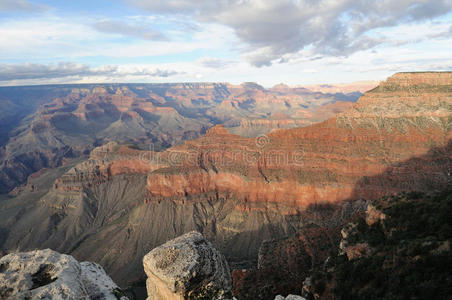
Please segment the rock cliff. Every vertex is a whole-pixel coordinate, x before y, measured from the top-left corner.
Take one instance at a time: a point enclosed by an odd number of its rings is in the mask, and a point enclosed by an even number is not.
[[[317,202],[335,202],[347,199],[368,198],[415,188],[440,188],[447,179],[451,167],[448,154],[431,149],[445,147],[452,136],[451,126],[452,106],[452,81],[449,73],[415,73],[411,74],[397,74],[379,87],[367,93],[350,109],[324,122],[307,127],[276,131],[254,139],[246,139],[227,133],[223,129],[213,131],[205,136],[168,150],[167,155],[174,158],[170,167],[155,171],[148,175],[148,191],[151,198],[179,197],[194,196],[210,192],[233,194],[242,200],[242,209],[258,209],[261,203],[265,203],[266,207],[274,203],[287,208],[287,213],[293,213],[293,209],[304,207]],[[410,165],[398,166],[412,157],[422,155],[426,159],[437,160],[441,157],[447,161],[446,165],[434,163],[428,164],[413,161]],[[391,174],[385,181],[373,182],[364,180],[385,171]],[[406,83],[406,77],[413,83],[422,82],[414,88]],[[426,178],[432,176],[437,179],[432,187]],[[402,81],[396,89],[386,87],[395,85],[400,77]]]

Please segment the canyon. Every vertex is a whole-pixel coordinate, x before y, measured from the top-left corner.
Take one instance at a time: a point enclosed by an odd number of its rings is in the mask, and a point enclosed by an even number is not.
[[[184,106],[177,104],[188,98],[196,99],[193,89],[173,88],[165,90],[165,100],[159,98],[160,87],[155,86],[151,102],[129,95],[129,91],[120,89],[107,95],[96,86],[85,96],[77,96],[72,93],[43,106],[24,132],[45,132],[38,141],[56,143],[45,128],[66,126],[80,130],[98,120],[117,112],[124,124],[140,123],[140,130],[117,132],[118,140],[107,138],[114,122],[98,131],[97,135],[64,136],[63,142],[51,153],[58,163],[38,165],[22,174],[41,171],[18,181],[7,178],[5,188],[10,190],[20,182],[26,183],[10,193],[0,196],[0,243],[2,252],[48,247],[77,258],[100,263],[118,284],[123,286],[145,279],[140,259],[152,249],[175,237],[194,230],[201,232],[224,255],[234,270],[257,265],[259,249],[263,241],[296,235],[294,239],[310,243],[331,244],[339,239],[338,231],[361,206],[360,199],[373,199],[406,191],[441,191],[450,181],[452,163],[450,150],[452,134],[452,72],[428,72],[424,73],[397,73],[363,95],[353,104],[327,100],[306,110],[296,96],[305,89],[292,89],[282,96],[287,87],[278,86],[268,91],[252,84],[225,89],[216,84],[204,89],[203,99],[207,102],[223,97],[218,110],[205,110],[206,123],[201,122],[199,117],[184,123],[193,106],[202,105],[192,101]],[[165,131],[154,122],[149,131],[139,117],[164,120],[169,111],[181,128],[171,132]],[[315,264],[328,256],[327,252],[309,255],[314,250],[306,248],[304,256],[299,259]],[[256,118],[243,119],[241,110],[254,105]],[[328,205],[340,205],[345,208],[333,209],[327,217],[320,215]],[[4,153],[23,137],[19,134],[4,147]],[[137,146],[155,140],[155,148],[149,150]],[[267,253],[284,253],[288,243]],[[60,150],[70,146],[71,155],[60,154]],[[159,101],[171,102],[172,107],[158,106]],[[309,92],[312,102],[321,94]],[[86,137],[87,144],[79,143],[81,136]],[[152,134],[144,139],[138,132]],[[78,155],[89,151],[89,158]],[[316,230],[304,232],[308,225]],[[145,93],[136,87],[135,94]],[[260,259],[259,264],[265,269],[265,263]],[[273,112],[273,117],[264,115]]]
[[[315,122],[321,121],[346,108],[359,97],[360,92],[330,93],[313,92],[304,88],[275,87],[268,89],[253,83],[245,83],[241,85],[233,85],[225,83],[182,83],[178,84],[107,84],[61,85],[13,87],[0,87],[0,193],[8,192],[26,181],[31,174],[45,168],[53,168],[63,165],[66,158],[86,156],[92,149],[111,141],[133,145],[146,149],[162,150],[174,145],[181,144],[184,140],[197,138],[215,124],[224,124],[236,133],[248,136],[255,136],[279,128],[286,128],[309,125]]]

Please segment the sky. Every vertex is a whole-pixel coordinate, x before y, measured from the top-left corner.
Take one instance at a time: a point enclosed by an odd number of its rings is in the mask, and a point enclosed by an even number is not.
[[[17,85],[66,83],[151,82],[228,82],[232,83],[255,82],[268,87],[281,83],[293,86],[312,84],[383,80],[396,72],[411,71],[452,71],[452,0],[207,0],[27,0],[0,0],[0,86]]]

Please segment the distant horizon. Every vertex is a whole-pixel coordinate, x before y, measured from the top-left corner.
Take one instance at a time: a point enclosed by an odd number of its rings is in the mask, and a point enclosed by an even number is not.
[[[269,89],[282,84],[287,86],[290,88],[298,88],[318,86],[339,86],[343,85],[366,84],[377,84],[385,80],[390,76],[382,80],[357,81],[349,82],[325,83],[315,83],[305,84],[299,83],[301,84],[290,85],[283,82],[277,83],[271,86],[267,86],[259,83],[260,82],[247,81],[235,84],[230,82],[222,81],[203,81],[167,82],[163,81],[159,82],[97,82],[75,83],[67,82],[69,83],[41,83],[18,85],[3,85],[2,86],[0,82],[0,88],[15,87],[26,87],[49,86],[69,86],[73,85],[76,86],[99,85],[99,86],[106,85],[150,85],[171,84],[175,85],[180,84],[227,84],[235,86],[238,86],[249,83],[258,85],[264,88]]]
[[[337,87],[343,85],[357,85],[374,84],[378,85],[379,83],[396,74],[430,73],[452,73],[452,70],[447,70],[443,71],[408,71],[396,72],[389,76],[383,79],[379,80],[362,80],[347,82],[343,82],[321,83],[323,82],[305,84],[301,83],[293,85],[290,85],[283,82],[280,82],[270,86],[267,86],[255,81],[246,81],[238,83],[233,83],[225,81],[178,81],[172,82],[168,81],[154,82],[98,82],[74,83],[69,82],[67,83],[42,83],[19,85],[1,85],[0,81],[0,87],[22,87],[45,86],[53,86],[76,85],[82,86],[83,85],[126,85],[131,84],[133,85],[148,84],[152,85],[167,84],[228,84],[236,86],[242,85],[248,83],[256,84],[265,88],[270,89],[276,86],[281,85],[285,85],[291,88],[297,88],[321,86],[326,86]]]
[[[340,84],[361,81],[382,81],[396,72],[417,71],[443,71],[452,69],[452,2],[444,0],[371,1],[283,0],[279,1],[263,0],[199,1],[177,0],[158,1],[140,0],[108,0],[70,2],[54,0],[0,0],[0,86],[23,86],[51,84],[193,82],[228,82],[232,84],[255,82],[265,87],[270,87],[282,82],[288,85]]]

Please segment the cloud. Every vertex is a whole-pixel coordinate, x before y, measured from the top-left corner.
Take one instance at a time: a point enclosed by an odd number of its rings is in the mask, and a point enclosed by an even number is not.
[[[164,78],[182,74],[184,73],[172,70],[162,70],[158,68],[153,71],[145,70],[144,70],[129,72],[123,72],[121,73],[125,75],[140,76],[160,77]]]
[[[0,12],[15,12],[19,11],[26,12],[31,12],[37,9],[37,6],[33,4],[26,0],[0,0]]]
[[[114,34],[120,34],[118,35],[133,37],[148,40],[168,40],[168,38],[162,33],[153,29],[148,26],[144,26],[135,24],[130,24],[122,21],[106,20],[92,24],[93,28],[100,32]]]
[[[0,63],[21,62],[35,62],[42,63],[64,61],[81,61],[86,57],[98,57],[107,64],[113,64],[124,63],[119,59],[130,58],[143,58],[142,63],[148,62],[150,57],[177,55],[182,57],[176,61],[182,61],[185,53],[189,53],[215,51],[221,49],[223,53],[231,51],[227,48],[233,46],[237,41],[231,29],[224,26],[215,24],[201,28],[197,31],[192,26],[187,33],[185,20],[177,20],[175,26],[169,28],[160,22],[148,16],[129,16],[124,18],[127,24],[138,24],[142,27],[149,28],[153,24],[157,24],[159,29],[163,28],[170,40],[151,40],[140,38],[132,39],[122,38],[101,32],[93,28],[97,18],[93,16],[84,16],[70,18],[50,15],[21,18],[7,18],[0,21]]]
[[[188,14],[194,16],[198,21],[207,23],[218,23],[232,28],[237,36],[246,43],[245,56],[251,64],[259,67],[271,65],[273,61],[277,60],[288,54],[297,53],[309,47],[313,55],[347,56],[355,52],[373,48],[387,41],[383,38],[376,36],[375,30],[396,26],[402,24],[428,20],[449,13],[452,9],[452,0],[400,0],[396,1],[386,0],[292,0],[201,0],[197,1],[181,0],[153,1],[139,0],[128,0],[133,4],[145,9],[152,13],[165,14]]]
[[[443,39],[444,38],[448,38],[452,36],[452,25],[451,25],[448,30],[442,31],[443,32],[438,32],[427,35],[427,38],[439,38]]]
[[[47,65],[26,63],[24,64],[18,64],[0,65],[0,81],[31,79],[39,79],[37,78],[46,79],[73,76],[83,76],[110,73],[115,71],[114,67],[101,70],[95,70],[83,65],[71,63],[60,63]]]
[[[167,13],[167,12],[174,13],[193,13],[200,10],[213,9],[219,6],[216,0],[198,0],[194,1],[186,0],[157,0],[153,1],[139,0],[128,0],[128,2],[133,4],[144,9],[154,12]]]
[[[235,63],[236,62],[234,62],[230,60],[226,60],[217,58],[207,57],[203,57],[197,60],[197,61],[202,67],[214,69],[220,69],[225,68],[225,67]]]
[[[34,64],[30,63],[20,64],[6,64],[0,65],[0,81],[9,81],[40,79],[39,80],[62,78],[71,78],[76,77],[80,78],[102,76],[109,78],[115,78],[120,79],[126,76],[151,77],[168,77],[180,74],[179,72],[173,70],[151,69],[142,69],[138,70],[134,69],[130,70],[118,67],[119,66],[102,66],[94,68],[81,64],[77,64],[69,62],[63,62],[56,64]]]

